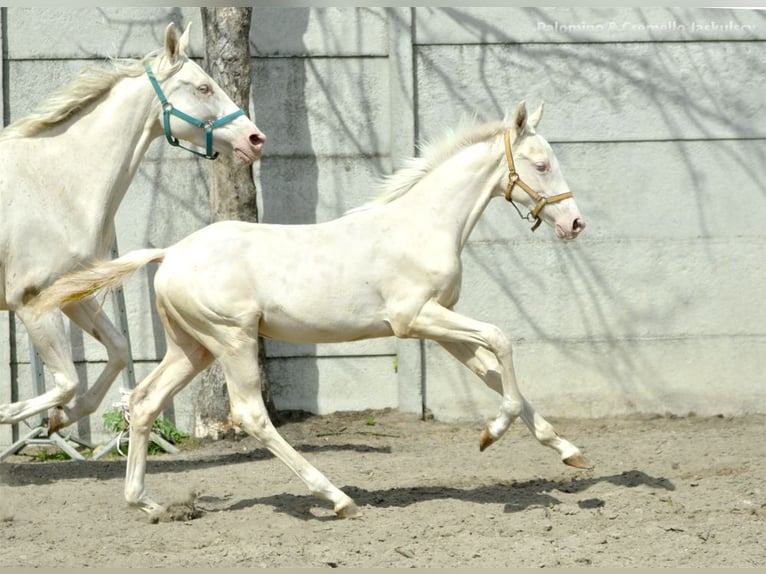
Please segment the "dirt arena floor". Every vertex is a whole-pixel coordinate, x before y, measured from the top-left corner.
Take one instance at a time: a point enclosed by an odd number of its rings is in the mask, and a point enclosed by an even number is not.
[[[127,508],[122,497],[125,459],[37,462],[27,449],[0,464],[0,569],[18,566],[73,567],[492,567],[619,566],[670,567],[766,567],[766,417],[633,418],[628,420],[552,420],[559,432],[580,447],[594,467],[583,472],[561,465],[555,452],[537,444],[522,424],[516,422],[503,439],[481,454],[478,448],[480,425],[425,422],[393,412],[368,412],[305,418],[282,424],[280,432],[364,509],[362,519],[338,520],[328,505],[312,498],[297,477],[248,437],[186,446],[181,453],[151,456],[146,483],[151,496],[162,502],[189,500],[196,493],[193,505],[200,517],[153,523],[141,512]]]

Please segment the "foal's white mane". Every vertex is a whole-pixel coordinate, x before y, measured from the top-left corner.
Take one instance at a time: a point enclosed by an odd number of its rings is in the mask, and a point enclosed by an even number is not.
[[[113,86],[123,78],[140,76],[145,73],[144,63],[158,55],[156,50],[139,60],[117,59],[110,60],[112,67],[89,66],[67,85],[39,104],[34,112],[12,123],[0,132],[0,141],[16,138],[32,137],[65,121],[109,92]],[[173,66],[163,73],[169,76],[176,72],[184,63],[184,59],[179,58]]]
[[[421,155],[409,158],[404,163],[402,167],[393,173],[383,177],[379,189],[378,197],[367,203],[346,212],[348,214],[366,210],[390,203],[405,194],[420,181],[437,167],[452,157],[462,149],[498,136],[511,126],[505,118],[501,121],[480,124],[466,123],[451,130],[441,139],[430,142],[424,142],[421,146]]]

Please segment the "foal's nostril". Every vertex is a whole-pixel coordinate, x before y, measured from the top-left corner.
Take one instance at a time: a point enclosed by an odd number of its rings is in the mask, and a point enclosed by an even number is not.
[[[585,223],[582,219],[578,218],[576,218],[573,223],[573,227],[572,228],[573,232],[578,233],[582,231],[585,227]]]

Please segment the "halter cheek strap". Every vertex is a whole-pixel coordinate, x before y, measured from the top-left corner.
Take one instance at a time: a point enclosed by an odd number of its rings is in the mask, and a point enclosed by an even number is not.
[[[213,150],[213,129],[220,127],[246,113],[241,109],[215,120],[203,121],[193,117],[175,108],[167,99],[148,63],[144,65],[146,72],[159,99],[163,110],[163,128],[167,140],[170,145],[183,149],[201,157],[213,160],[217,158],[219,154]],[[171,114],[192,125],[205,130],[206,147],[205,154],[196,150],[182,145],[179,140],[172,135],[170,127],[170,118]]]
[[[539,215],[545,205],[558,202],[573,197],[572,192],[567,192],[550,197],[544,196],[536,192],[522,180],[516,170],[510,144],[510,130],[506,130],[504,134],[505,151],[509,172],[509,179],[505,193],[505,198],[511,203],[522,218],[528,221],[534,221],[532,231],[536,230],[542,222]],[[522,214],[518,207],[511,197],[513,188],[518,185],[537,203],[526,216]]]

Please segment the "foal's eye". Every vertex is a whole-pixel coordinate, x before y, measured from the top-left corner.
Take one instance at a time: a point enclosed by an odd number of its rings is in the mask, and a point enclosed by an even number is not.
[[[549,167],[547,163],[548,162],[535,162],[535,169],[540,173],[544,173],[548,171]]]
[[[204,95],[208,95],[212,93],[212,89],[210,85],[208,84],[202,84],[197,88],[200,93]]]

